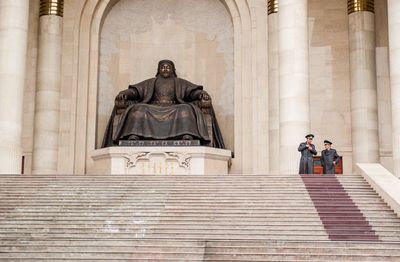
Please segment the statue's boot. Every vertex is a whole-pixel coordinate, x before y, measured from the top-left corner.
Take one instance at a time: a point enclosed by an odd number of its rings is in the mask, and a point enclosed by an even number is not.
[[[136,135],[130,135],[128,138],[128,140],[139,140],[139,137]]]
[[[183,135],[182,140],[193,140],[193,137],[190,135]]]

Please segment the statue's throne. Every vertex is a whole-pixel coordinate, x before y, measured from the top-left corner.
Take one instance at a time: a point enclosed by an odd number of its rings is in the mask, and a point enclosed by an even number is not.
[[[91,173],[130,174],[175,174],[179,175],[188,174],[227,174],[232,154],[230,150],[226,150],[209,95],[199,86],[177,77],[173,61],[163,59],[159,64],[156,77],[148,79],[134,85],[130,85],[128,89],[119,92],[115,100],[115,105],[105,131],[102,148],[92,151],[93,166],[89,168]]]
[[[207,100],[202,99],[195,102],[202,112],[205,120],[206,121],[207,129],[210,140],[207,144],[203,144],[207,146],[212,146],[214,141],[212,118],[212,103],[211,99]],[[115,104],[116,114],[112,124],[113,126],[112,131],[113,129],[113,137],[115,137],[115,133],[117,130],[122,117],[126,109],[131,105],[137,103],[137,102],[138,101],[125,99],[119,100],[115,99]]]

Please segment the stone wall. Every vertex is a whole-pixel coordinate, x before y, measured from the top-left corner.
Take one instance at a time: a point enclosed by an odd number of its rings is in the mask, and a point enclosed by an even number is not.
[[[388,23],[387,4],[387,0],[377,0],[375,3],[375,20],[376,42],[377,84],[378,108],[379,132],[380,156],[382,165],[393,173],[392,154],[392,125],[391,92],[390,85],[389,62]]]
[[[32,165],[33,138],[34,132],[34,122],[35,102],[36,80],[36,71],[38,44],[39,13],[39,1],[35,0],[29,0],[29,16],[28,39],[26,67],[25,90],[24,89],[23,120],[22,145],[23,155],[25,158],[24,169],[24,173],[31,173]]]
[[[311,129],[316,135],[315,142],[320,152],[323,148],[323,139],[333,140],[334,146],[344,158],[344,172],[351,172],[352,168],[351,112],[351,104],[349,60],[347,0],[332,1],[328,0],[309,0],[309,30],[310,52],[310,95]],[[378,99],[379,109],[379,128],[381,161],[390,169],[391,143],[391,115],[388,58],[387,21],[386,0],[375,1],[376,50]]]
[[[89,160],[87,152],[99,146],[115,95],[128,85],[154,76],[158,60],[167,58],[175,61],[179,76],[204,86],[212,95],[224,137],[229,148],[236,150],[231,173],[268,173],[268,136],[267,95],[267,46],[266,9],[264,0],[233,1],[203,0],[130,0],[110,1],[116,3],[106,15],[103,23],[97,22],[103,16],[91,14],[109,1],[91,0],[67,0],[65,6],[63,37],[63,64],[60,118],[59,173],[84,173]],[[311,131],[316,134],[315,142],[319,152],[323,149],[323,139],[332,139],[334,146],[344,158],[346,172],[351,172],[351,126],[347,0],[309,0],[310,84]],[[379,113],[381,148],[381,157],[391,157],[390,133],[390,114],[387,57],[387,26],[386,1],[376,1],[376,17]],[[35,41],[30,41],[25,109],[24,123],[27,128],[24,134],[24,152],[30,152],[32,138],[33,100],[28,99],[33,95],[35,76]],[[35,34],[38,18],[33,16],[30,25],[30,40],[35,39]],[[100,25],[99,35],[91,23]]]
[[[351,106],[349,64],[348,16],[347,13],[347,0],[339,0],[335,1],[327,0],[309,0],[309,39],[310,45],[309,49],[310,61],[310,99],[311,131],[316,135],[315,142],[319,154],[324,149],[323,145],[323,141],[327,139],[333,142],[333,147],[337,149],[340,155],[344,155],[344,168],[346,172],[351,172],[351,149],[352,145],[351,134]]]

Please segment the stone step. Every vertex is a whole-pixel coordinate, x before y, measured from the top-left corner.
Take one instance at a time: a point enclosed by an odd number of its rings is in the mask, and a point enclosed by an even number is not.
[[[141,212],[142,213],[157,213],[161,212],[168,213],[200,213],[229,214],[245,214],[249,213],[254,214],[272,214],[281,213],[290,215],[297,212],[298,214],[311,213],[317,214],[313,208],[311,207],[296,208],[288,206],[287,209],[280,207],[274,207],[254,208],[250,206],[247,208],[232,208],[216,207],[192,208],[159,207],[145,207],[137,208],[131,207],[117,206],[106,208],[96,208],[88,207],[87,209],[81,208],[64,208],[62,205],[49,208],[39,208],[35,210],[31,208],[27,209],[18,207],[16,208],[4,209],[4,212],[0,210],[0,214],[9,216],[22,214],[31,214],[31,215],[48,213],[48,214],[53,215],[56,213],[64,215],[87,214],[94,214],[99,216],[112,214],[116,212],[123,215]],[[361,209],[357,209],[357,213],[349,207],[323,207],[319,209],[319,215],[330,214],[334,213],[338,215],[349,214],[355,215],[358,214],[362,216]],[[363,208],[362,210],[364,214],[376,214],[380,212],[390,212],[390,210],[385,208],[377,208],[372,207],[368,208]],[[254,210],[249,211],[249,207]],[[291,208],[291,212],[287,211]]]
[[[80,197],[82,198],[74,197],[64,197],[60,196],[52,199],[48,197],[44,198],[8,198],[10,199],[2,198],[1,203],[5,205],[9,203],[12,204],[18,204],[18,199],[20,204],[29,203],[37,203],[38,205],[42,205],[48,203],[51,205],[55,203],[62,203],[67,202],[72,204],[75,202],[88,204],[113,204],[118,203],[118,197],[113,197],[109,198],[105,197],[98,197],[98,198],[94,195],[89,197]],[[284,204],[290,204],[291,198],[280,197],[278,196],[273,198],[261,196],[259,195],[258,197],[234,198],[231,199],[232,203],[240,203],[244,205],[248,202],[250,203],[256,199],[260,200],[261,199],[265,201],[266,203],[277,204],[276,202],[280,200]],[[190,197],[182,197],[181,201],[191,201],[195,202],[200,201],[210,200],[214,199],[215,203],[219,203],[220,200],[227,200],[227,198],[215,196],[215,198],[197,198],[192,196]],[[152,195],[145,195],[141,194],[134,197],[127,196],[123,201],[125,203],[142,203],[140,199],[147,198],[152,198]],[[153,198],[152,202],[153,201],[157,203],[169,201],[175,202],[179,200],[176,196],[172,197],[165,195],[163,196],[158,196],[158,198]],[[331,203],[335,200],[331,198],[319,198],[316,203]],[[304,199],[303,203],[312,204],[311,200],[308,198],[306,198],[310,196],[297,196]],[[369,197],[364,197],[360,198],[354,197],[352,199],[354,204],[358,199],[367,201]],[[337,201],[342,202],[348,202],[349,198],[337,198]],[[143,203],[152,203],[147,201],[143,201]]]
[[[266,202],[265,200],[261,201],[245,201],[241,202],[237,201],[223,201],[221,202],[217,200],[214,202],[210,203],[206,201],[198,201],[194,200],[190,201],[172,201],[168,199],[167,203],[161,201],[163,200],[141,201],[139,199],[134,203],[130,203],[127,201],[116,201],[112,203],[108,202],[102,205],[100,201],[92,208],[114,206],[117,204],[125,203],[125,204],[135,208],[143,206],[155,207],[168,205],[168,206],[191,207],[197,207],[201,208],[208,207],[218,207],[235,208],[245,206],[250,206],[255,208],[272,207],[291,207],[295,206],[302,207],[318,206],[325,207],[346,207],[353,206],[355,202],[343,201],[315,201],[314,203],[310,201],[298,201],[294,202],[288,201],[270,201]],[[16,208],[30,208],[32,205],[50,208],[58,203],[63,205],[64,201],[60,200],[55,202],[46,204],[42,202],[38,203],[31,203],[23,202]],[[370,207],[389,208],[386,204],[381,201],[379,202],[362,202],[358,205],[365,207],[365,208]],[[0,211],[10,207],[15,207],[14,203],[6,202],[5,205],[0,206]],[[78,204],[71,206],[66,206],[66,208],[71,208],[85,206],[85,204]]]
[[[116,224],[104,223],[103,228],[110,227],[128,229],[134,229],[146,226],[146,227],[159,228],[167,228],[172,229],[187,228],[200,229],[204,228],[215,229],[221,228],[226,230],[229,229],[250,229],[248,230],[273,228],[282,230],[287,229],[299,230],[299,228],[304,229],[317,228],[326,227],[324,228],[336,227],[352,229],[357,228],[372,228],[372,226],[367,226],[344,224],[323,225],[317,223],[309,225],[303,224],[286,224],[272,225],[268,224],[260,225],[251,225],[247,224],[239,225],[237,223],[227,224],[217,223],[181,224],[174,224],[155,221],[155,223],[125,224]],[[84,225],[82,224],[49,224],[44,228],[49,229],[66,229],[64,230],[73,229],[99,229],[99,224]],[[43,224],[31,224],[19,225],[15,224],[0,224],[0,229],[44,229]],[[396,226],[374,226],[375,230],[389,231],[391,232],[400,231],[400,228]]]
[[[361,177],[337,177],[336,180],[331,180],[315,178],[306,179],[294,176],[292,177],[281,177],[283,178],[263,176],[265,177],[254,177],[244,176],[240,177],[236,176],[215,177],[205,176],[168,176],[148,176],[148,178],[141,176],[120,177],[118,176],[109,177],[105,176],[101,176],[90,179],[86,177],[77,176],[67,177],[61,176],[56,178],[42,177],[25,177],[7,178],[2,175],[1,183],[15,184],[32,182],[32,183],[45,185],[51,183],[58,183],[62,182],[74,184],[78,181],[81,181],[85,183],[102,183],[111,182],[117,185],[123,184],[128,182],[133,184],[138,183],[168,184],[197,183],[201,184],[205,183],[214,184],[219,184],[224,183],[233,185],[243,183],[256,183],[256,182],[264,184],[277,183],[296,183],[301,184],[302,181],[306,181],[311,183],[328,184],[337,183],[337,181],[345,183],[368,183]]]
[[[106,185],[108,184],[101,185],[97,185],[93,183],[85,185],[84,183],[78,183],[75,185],[66,183],[62,183],[59,185],[53,184],[45,185],[19,184],[15,186],[0,184],[3,189],[0,192],[21,193],[19,192],[34,193],[42,191],[50,191],[55,192],[60,191],[87,190],[91,191],[118,192],[125,191],[134,192],[142,190],[147,191],[155,190],[160,191],[190,192],[193,190],[200,193],[202,192],[217,191],[225,192],[226,191],[244,191],[251,189],[260,192],[267,190],[275,192],[303,192],[308,189],[318,191],[322,188],[334,190],[339,190],[345,187],[352,191],[368,192],[368,185],[345,185],[344,187],[334,188],[326,186],[317,185],[308,188],[303,185],[296,185],[292,183],[284,184],[278,184],[262,185],[258,184],[254,185],[249,185],[243,184],[240,186],[230,186],[225,184],[217,185],[207,185],[207,184],[200,186],[195,184],[193,185],[188,184],[179,186],[175,185],[150,185],[145,183],[141,184],[132,184],[126,183],[120,186]]]
[[[249,203],[247,204],[247,208],[244,207],[245,203],[235,205],[217,204],[209,205],[195,204],[197,203],[179,205],[179,203],[173,203],[166,205],[158,204],[141,204],[131,205],[127,204],[119,205],[115,204],[103,205],[70,205],[66,206],[62,203],[55,205],[38,205],[25,203],[25,205],[16,206],[12,205],[4,206],[0,208],[0,213],[9,212],[31,212],[33,213],[58,211],[62,210],[64,212],[105,212],[109,211],[110,212],[122,209],[126,212],[133,212],[137,210],[150,210],[171,209],[176,210],[180,209],[191,210],[191,211],[196,210],[200,211],[220,209],[231,210],[245,210],[250,208],[256,210],[285,210],[289,209],[302,210],[311,210],[315,211],[316,206],[321,210],[340,210],[345,211],[351,209],[350,205],[331,204],[327,205],[324,204],[313,206],[311,203],[303,203],[295,205],[283,205],[273,204],[257,205]],[[383,211],[391,211],[386,205],[382,204],[365,204],[356,206],[358,210],[369,211],[374,211],[378,212]]]
[[[45,212],[40,211],[36,212],[13,212],[1,214],[1,216],[9,218],[17,218],[22,216],[27,217],[34,216],[43,218],[54,217],[72,217],[76,218],[88,216],[100,218],[121,217],[119,218],[137,216],[172,216],[219,217],[260,217],[264,216],[271,217],[312,217],[331,216],[334,218],[356,218],[363,215],[360,213],[349,213],[345,211],[322,211],[318,213],[313,210],[300,209],[298,210],[293,209],[291,210],[271,210],[267,209],[263,210],[222,210],[214,209],[204,210],[200,213],[199,210],[183,210],[155,209],[137,210],[133,212],[125,212],[123,208],[121,208],[117,215],[114,211],[92,212],[89,210],[85,212],[63,212],[62,210],[56,211],[57,210]],[[397,218],[397,216],[390,212],[380,213],[375,211],[371,212],[366,211],[363,213],[372,218]]]
[[[205,199],[209,199],[215,197],[218,199],[228,199],[228,197],[233,197],[233,199],[251,199],[261,197],[271,199],[294,199],[297,197],[304,197],[308,200],[311,194],[324,200],[340,200],[351,199],[352,196],[359,198],[366,198],[379,199],[379,195],[373,192],[356,192],[348,191],[347,194],[329,193],[322,192],[317,194],[307,192],[306,190],[295,192],[284,191],[280,192],[274,192],[265,190],[258,192],[253,190],[250,194],[242,191],[210,191],[198,192],[192,191],[188,192],[147,190],[130,191],[126,190],[107,192],[101,190],[90,192],[92,191],[81,189],[79,190],[63,190],[51,192],[47,192],[43,190],[40,192],[29,194],[25,194],[22,192],[13,194],[9,193],[1,195],[2,199],[8,200],[19,199],[27,199],[31,198],[36,199],[50,199],[53,195],[55,199],[66,198],[82,198],[86,197],[91,198],[95,197],[102,198],[110,197],[111,199],[123,196],[130,198],[137,198],[140,196],[151,196],[157,199],[165,196],[169,196],[173,199],[180,197],[184,198]]]
[[[94,260],[101,259],[113,260],[136,259],[162,259],[177,260],[181,261],[190,260],[194,259],[200,261],[203,259],[204,251],[179,253],[173,252],[169,253],[165,252],[161,253],[156,250],[152,252],[125,252],[127,253],[110,251],[94,252],[93,253],[87,252],[54,252],[50,253],[46,252],[14,252],[0,253],[0,259],[8,259],[12,258],[25,259],[27,258],[32,259],[56,259],[73,260],[90,259]]]
[[[328,240],[328,235],[320,233],[320,234],[299,234],[291,232],[291,234],[283,234],[280,232],[265,234],[256,234],[250,235],[246,233],[240,234],[208,234],[191,232],[187,234],[176,234],[175,232],[169,233],[166,232],[162,233],[155,233],[151,232],[149,233],[143,232],[138,234],[122,233],[101,233],[71,234],[67,233],[63,234],[41,233],[32,234],[28,233],[18,233],[0,234],[0,238],[3,240],[27,239],[54,240],[63,240],[72,239],[76,240],[83,239],[105,239],[110,240],[117,239],[132,240],[144,238],[153,238],[158,239],[162,238],[168,240],[172,239],[181,240],[189,239],[206,240],[285,240],[311,240],[315,241],[324,240]],[[400,241],[400,237],[389,236],[385,237],[385,241],[393,241],[398,242]]]
[[[13,244],[15,245],[0,246],[0,253],[13,253],[17,252],[22,253],[35,253],[39,252],[56,253],[64,252],[73,253],[101,253],[111,247],[109,246],[72,246],[69,244],[65,246],[45,245],[29,245]],[[134,254],[139,253],[150,253],[154,252],[165,253],[173,253],[188,254],[192,253],[203,254],[204,252],[204,245],[198,247],[175,245],[176,246],[153,245],[149,245],[147,246],[112,246],[112,253],[130,253]]]
[[[107,189],[114,189],[118,190],[127,189],[140,189],[147,188],[163,190],[174,190],[191,188],[199,190],[215,190],[224,187],[231,190],[244,190],[250,188],[258,190],[263,189],[269,189],[278,191],[286,188],[288,190],[298,190],[309,189],[318,190],[321,188],[326,188],[334,190],[346,187],[352,190],[365,190],[368,188],[368,184],[352,183],[344,183],[339,185],[329,184],[317,184],[317,183],[306,186],[300,183],[273,183],[263,184],[259,182],[257,183],[248,183],[244,182],[239,185],[233,185],[224,183],[216,184],[207,184],[209,183],[199,184],[183,183],[180,185],[175,184],[145,183],[130,183],[128,182],[115,185],[110,185],[110,182],[104,183],[97,183],[93,182],[89,183],[81,182],[77,181],[76,183],[55,183],[49,182],[48,184],[22,183],[17,183],[13,184],[7,183],[0,183],[0,184],[4,189],[6,186],[7,191],[11,192],[15,192],[18,190],[22,190],[28,192],[33,192],[39,189],[53,190],[56,191],[62,189],[73,188],[71,189],[87,188],[92,190]]]
[[[315,212],[315,206],[309,205],[302,205],[304,206],[294,205],[281,206],[271,205],[260,206],[252,205],[242,206],[222,205],[203,206],[191,205],[184,206],[176,205],[149,205],[136,207],[125,204],[126,205],[116,205],[108,207],[89,207],[85,208],[65,207],[63,205],[41,208],[38,210],[35,205],[29,207],[1,207],[0,212],[4,211],[8,212],[11,211],[16,213],[20,212],[31,213],[56,212],[69,213],[79,213],[84,212],[103,213],[112,212],[117,210],[124,213],[129,213],[137,211],[145,211],[147,212],[158,211],[162,209],[169,212],[182,212],[183,209],[186,212],[213,212],[219,210],[224,210],[224,212],[248,212],[251,207],[252,213],[267,212],[267,213],[291,210],[292,211],[287,213],[293,213],[294,211],[305,212]],[[317,207],[319,213],[328,212],[335,212],[339,214],[344,212],[353,211],[360,211],[360,207],[355,208],[351,206],[332,206],[318,205]],[[377,212],[384,211],[389,211],[391,210],[384,206],[369,206],[363,207],[363,211]]]
[[[337,177],[360,177],[356,174],[350,173],[346,174],[326,175],[322,175],[314,174],[310,175],[306,174],[302,175],[292,174],[276,174],[266,173],[260,174],[244,173],[242,174],[216,175],[207,175],[207,177],[215,178],[228,177],[278,177],[276,178],[283,177],[311,177],[309,176],[320,178],[329,178],[334,176]],[[123,175],[116,175],[94,174],[87,174],[83,175],[75,174],[69,174],[64,174],[24,174],[23,177],[45,177],[49,178],[56,177],[83,177],[87,178],[106,177],[136,177],[139,175],[133,175],[129,174]],[[198,175],[166,175],[164,176],[177,177],[184,177],[184,178],[189,176],[194,177],[198,177]],[[5,174],[4,177],[18,177],[18,175],[9,174]],[[142,175],[147,178],[151,177],[155,177],[158,175]]]
[[[178,253],[182,254],[187,253],[195,253],[199,254],[204,252],[204,246],[195,247],[178,245],[172,246],[157,245],[135,246],[114,246],[100,246],[76,246],[68,244],[64,246],[54,245],[29,245],[13,244],[13,245],[0,246],[0,253],[10,253],[14,252],[33,253],[41,252],[54,253],[66,252],[73,253],[100,253],[112,247],[113,252],[118,253],[149,253],[157,251],[161,253]],[[281,247],[250,246],[246,247],[228,247],[219,246],[217,247],[207,245],[206,250],[207,254],[216,254],[220,252],[227,254],[236,254],[239,249],[241,253],[254,254],[261,254],[266,252],[270,252],[283,254],[287,253],[308,254],[335,254],[339,253],[342,255],[381,255],[400,256],[400,249],[386,248],[375,249],[367,248],[351,248],[351,249],[340,247],[291,247],[290,245]]]
[[[250,187],[255,189],[260,188],[281,188],[289,185],[296,189],[307,188],[317,189],[319,188],[329,188],[336,189],[343,188],[344,186],[357,189],[358,188],[363,189],[368,186],[368,183],[360,181],[343,181],[342,184],[339,180],[335,182],[315,182],[311,180],[276,181],[264,181],[260,180],[248,181],[231,181],[227,182],[223,181],[214,182],[206,180],[202,181],[143,181],[131,180],[114,182],[109,180],[101,181],[93,181],[77,180],[70,181],[58,180],[44,182],[32,181],[26,181],[28,180],[7,182],[0,180],[0,185],[7,186],[8,191],[17,188],[31,189],[45,188],[54,189],[65,188],[68,186],[75,188],[81,188],[85,187],[92,188],[106,188],[107,184],[112,188],[120,189],[129,187],[140,188],[145,187],[165,189],[169,187],[172,188],[183,189],[187,186],[198,189],[219,188],[222,186],[233,189],[241,189]],[[303,183],[307,181],[307,185]]]
[[[234,220],[230,218],[226,219],[216,218],[209,219],[209,218],[202,219],[174,218],[164,218],[160,219],[156,217],[135,217],[134,219],[130,218],[124,219],[88,219],[84,220],[66,219],[61,218],[57,219],[40,220],[28,219],[21,219],[9,221],[1,221],[1,225],[24,225],[28,224],[39,225],[45,225],[49,224],[54,225],[101,225],[108,224],[112,225],[149,224],[154,224],[158,223],[162,224],[193,225],[209,224],[211,223],[215,225],[235,225],[239,226],[246,225],[251,226],[268,225],[291,226],[322,225],[321,221],[316,219],[312,220],[301,219],[301,220],[295,218],[291,219],[281,219],[277,220],[265,219],[245,219],[247,220],[238,219]],[[397,219],[391,220],[373,221],[372,226],[376,227],[383,226],[396,227],[400,225]],[[346,225],[357,224],[359,220],[345,220],[332,220],[327,222],[327,225],[331,224]]]
[[[309,235],[313,234],[322,235],[326,234],[322,226],[305,228],[289,229],[285,229],[273,227],[268,227],[260,229],[258,228],[226,228],[218,227],[214,228],[206,227],[191,227],[187,228],[165,227],[151,227],[123,228],[119,228],[110,226],[96,229],[84,228],[73,229],[45,228],[0,228],[0,234],[16,233],[31,234],[43,233],[54,234],[74,234],[97,233],[133,234],[142,233],[142,229],[152,232],[170,234],[174,233],[179,234],[189,234],[191,233],[196,234],[200,233],[209,234],[217,234],[215,235],[224,234],[256,234],[254,235],[263,234],[274,234],[279,233],[288,235],[293,234],[302,234]],[[334,230],[339,234],[346,235],[348,231],[342,230]],[[398,235],[399,232],[387,231],[386,235]],[[355,230],[354,233],[358,233]]]
[[[157,206],[169,204],[172,206],[175,205],[180,205],[180,201],[172,201],[168,198],[150,201],[143,201],[140,199],[128,199],[130,198],[122,200],[112,199],[109,200],[105,199],[100,200],[92,199],[82,199],[82,202],[78,199],[50,200],[21,199],[18,205],[18,200],[6,201],[0,201],[0,205],[5,208],[22,206],[21,207],[31,206],[46,207],[60,206],[73,207],[91,207],[95,208],[104,206],[105,208],[114,206],[129,205],[134,207],[141,206]],[[251,199],[233,200],[229,203],[225,202],[220,202],[216,199],[212,204],[207,204],[204,200],[198,201],[192,199],[190,203],[185,200],[182,203],[182,205],[192,206],[196,205],[200,205],[200,207],[209,206],[230,206],[235,207],[255,205],[256,206],[285,206],[290,207],[297,206],[301,207],[304,206],[308,207],[317,205],[332,206],[343,204],[349,206],[350,202],[338,200],[340,203],[336,203],[329,201],[320,201],[313,203],[309,199],[308,201],[291,203],[287,200],[282,199],[281,202],[264,199],[265,203],[263,204],[253,202]],[[390,209],[387,205],[381,202],[374,206],[386,207]],[[361,202],[359,206],[368,206],[367,202]],[[353,199],[353,204],[357,204],[359,202]]]
[[[199,179],[194,177],[192,177],[186,180],[182,179],[170,179],[160,180],[160,178],[155,178],[151,180],[145,180],[136,178],[117,180],[108,179],[88,180],[76,178],[58,179],[51,180],[41,179],[13,179],[8,181],[3,178],[0,181],[0,185],[7,185],[12,188],[13,187],[27,186],[28,188],[35,187],[65,187],[65,185],[76,186],[80,187],[87,186],[99,186],[104,187],[108,183],[113,187],[138,186],[149,185],[147,186],[162,187],[168,186],[177,187],[184,187],[186,184],[194,187],[204,187],[208,186],[213,187],[224,185],[233,188],[247,186],[260,187],[267,186],[265,187],[288,185],[298,186],[303,188],[311,185],[330,186],[337,187],[347,185],[358,187],[363,187],[369,184],[363,179],[343,180],[337,179],[337,181],[325,181],[307,180],[297,178],[293,179],[270,179],[266,178],[258,179],[244,179],[240,180],[236,179],[228,178],[218,180],[214,180],[203,177]],[[303,184],[305,180],[307,185]]]
[[[57,221],[65,223],[100,221],[126,221],[130,220],[135,221],[144,221],[151,220],[155,217],[161,221],[219,221],[223,222],[228,221],[233,221],[237,222],[244,221],[258,223],[261,221],[268,222],[310,222],[321,221],[317,215],[304,215],[300,217],[296,216],[283,216],[279,214],[274,217],[256,216],[247,215],[249,216],[227,216],[203,215],[201,216],[194,214],[190,216],[187,215],[184,217],[178,215],[152,214],[132,214],[128,216],[120,216],[116,215],[112,216],[86,216],[84,215],[71,217],[59,216],[24,216],[22,213],[21,216],[6,216],[2,219],[11,219],[14,221],[46,221],[50,222],[52,221],[56,222]],[[361,220],[360,217],[349,217],[337,216],[326,219],[326,223],[351,223],[352,221],[357,222]],[[387,217],[382,217],[378,214],[376,217],[368,218],[368,221],[382,223],[398,223],[398,218],[393,216]]]
[[[154,228],[144,226],[143,228],[135,229],[124,229],[112,227],[100,228],[95,230],[89,229],[70,229],[66,230],[42,228],[44,229],[13,229],[1,228],[0,232],[0,236],[11,237],[16,236],[20,237],[37,236],[45,235],[54,238],[71,236],[71,238],[76,237],[83,238],[87,235],[93,237],[97,234],[103,238],[109,235],[114,237],[123,238],[134,238],[139,235],[143,237],[149,235],[153,237],[156,235],[169,235],[178,237],[185,236],[190,237],[190,235],[206,235],[213,239],[218,239],[222,236],[227,237],[231,236],[236,240],[240,235],[244,240],[248,237],[267,236],[266,239],[272,236],[300,236],[300,235],[313,237],[326,236],[327,232],[321,228],[311,229],[285,230],[272,228],[258,229],[225,229],[221,228],[215,229],[209,229],[203,228],[201,229],[185,228],[176,229],[172,228]],[[331,230],[329,235],[342,236],[366,236],[369,231],[359,231],[339,230]],[[380,232],[379,236],[392,237],[395,239],[400,239],[400,232],[386,231],[384,232]]]
[[[94,176],[42,176],[0,177],[0,260],[16,261],[222,261],[397,261],[400,257],[400,220],[360,176],[300,176],[296,175],[278,176],[272,175],[256,176]]]
[[[120,220],[111,220],[105,221],[101,220],[73,221],[54,220],[50,221],[46,220],[24,220],[0,221],[0,227],[24,227],[41,228],[45,225],[48,227],[80,227],[97,228],[106,225],[125,227],[141,225],[155,225],[159,224],[163,225],[180,226],[184,227],[187,226],[210,226],[211,224],[215,226],[236,226],[261,227],[265,226],[290,227],[297,227],[318,226],[322,225],[321,221],[267,221],[263,220],[255,221],[246,220],[234,221],[230,219],[228,220],[161,220],[158,218],[148,219],[143,221],[127,220],[126,221]],[[375,222],[372,226],[375,228],[392,228],[396,230],[400,228],[400,222]],[[347,221],[331,221],[325,225],[327,226],[331,225],[346,226],[352,226],[352,221],[345,220]]]
[[[285,253],[285,254],[273,252],[251,253],[246,253],[232,254],[220,252],[211,254],[199,252],[176,253],[172,252],[171,253],[147,252],[111,252],[104,251],[102,252],[67,252],[54,253],[40,252],[28,252],[30,253],[18,252],[0,253],[0,259],[17,258],[48,259],[68,259],[72,260],[81,259],[108,259],[117,260],[122,259],[176,259],[183,262],[186,259],[192,259],[207,261],[292,261],[298,261],[298,259],[306,261],[314,261],[318,259],[317,261],[346,261],[399,261],[400,256],[392,255],[380,255],[358,254],[331,254],[323,252],[314,254],[292,253]]]
[[[318,254],[284,253],[286,254],[269,252],[256,254],[239,253],[235,254],[229,254],[223,253],[217,252],[219,253],[208,254],[206,253],[204,257],[204,261],[371,261],[375,262],[380,261],[400,261],[400,256],[382,255],[353,255],[331,254],[320,253]]]
[[[354,250],[370,250],[373,252],[385,251],[385,250],[398,252],[400,248],[400,242],[362,242],[351,241],[347,242],[317,241],[272,241],[262,240],[258,241],[246,240],[237,240],[223,241],[211,240],[203,241],[188,239],[183,241],[172,239],[168,241],[164,239],[144,239],[134,240],[123,239],[121,240],[98,240],[94,239],[78,240],[4,240],[0,240],[0,247],[37,246],[41,246],[48,247],[52,246],[59,247],[84,247],[88,248],[101,246],[104,247],[141,247],[145,248],[152,247],[164,247],[168,248],[172,247],[193,248],[203,248],[207,245],[207,248],[236,249],[240,248],[252,250],[252,249],[279,248],[308,249],[315,250],[320,249],[335,250],[346,249],[341,251]]]
[[[304,248],[319,249],[317,248],[328,249],[332,248],[335,249],[339,249],[346,248],[346,250],[360,249],[371,250],[392,250],[390,249],[396,250],[400,249],[400,242],[391,242],[393,243],[379,241],[371,242],[347,241],[346,242],[340,241],[273,241],[254,241],[248,240],[244,241],[237,240],[233,241],[206,241],[207,248],[212,247],[219,247],[224,248],[226,247],[235,249],[236,248],[282,248]],[[57,242],[50,242],[53,243],[59,243]],[[144,242],[140,243],[144,245]]]
[[[269,250],[248,253],[242,250],[234,250],[237,251],[244,252],[239,254],[229,252],[219,251],[211,248],[210,250],[206,250],[207,254],[204,254],[204,261],[217,261],[229,259],[232,261],[236,261],[245,258],[250,260],[247,261],[254,261],[254,259],[264,259],[270,261],[285,261],[288,259],[294,259],[294,255],[303,259],[336,259],[344,261],[398,261],[400,255],[380,254],[361,254],[355,251],[347,253],[346,252],[339,255],[330,253],[323,250],[309,254],[305,254],[296,250],[289,250],[284,252]],[[146,259],[154,258],[152,259],[179,259],[180,262],[183,259],[191,259],[193,258],[202,259],[204,250],[194,251],[185,251],[184,253],[169,251],[163,251],[160,253],[153,249],[138,251],[133,251],[116,249],[116,251],[108,252],[102,250],[90,252],[91,251],[83,251],[66,248],[58,252],[34,251],[36,252],[7,252],[3,254],[0,254],[0,258],[9,258],[17,254],[19,258],[28,257],[29,255],[33,258],[43,258],[47,259],[51,258],[78,259],[103,259],[107,258],[112,259],[128,259],[132,258],[137,259],[141,258]]]
[[[197,225],[190,224],[188,225],[175,225],[160,223],[156,224],[145,223],[141,224],[127,224],[123,225],[105,224],[101,226],[97,225],[88,226],[86,225],[46,225],[44,228],[43,225],[28,225],[24,226],[18,225],[0,225],[0,232],[4,233],[27,232],[46,232],[59,233],[66,232],[70,233],[93,232],[103,232],[115,230],[121,232],[134,232],[146,228],[150,230],[170,230],[185,231],[193,230],[206,232],[211,230],[236,232],[237,231],[246,231],[250,234],[256,231],[261,233],[265,231],[280,231],[284,232],[285,230],[300,231],[322,231],[329,230],[330,233],[337,232],[344,232],[348,233],[353,232],[363,232],[372,230],[380,235],[384,235],[388,236],[400,234],[400,228],[395,226],[376,226],[353,224],[355,225],[336,225],[338,224],[330,225],[286,225],[275,226],[273,225],[245,225],[241,226],[236,224],[220,225],[211,224]]]
[[[318,190],[318,188],[328,188],[334,190],[347,187],[351,190],[358,191],[356,190],[365,191],[368,189],[368,184],[362,185],[355,183],[338,187],[334,185],[331,186],[327,185],[322,185],[316,184],[312,187],[307,187],[301,184],[293,183],[262,184],[258,183],[250,184],[243,183],[240,185],[233,186],[225,183],[210,185],[205,183],[204,185],[194,184],[187,184],[183,183],[182,185],[170,184],[159,184],[135,183],[134,184],[126,183],[119,185],[110,185],[111,181],[103,184],[89,183],[80,182],[82,183],[71,184],[65,183],[56,184],[58,183],[51,183],[44,185],[34,185],[34,183],[22,184],[20,183],[13,185],[1,183],[0,184],[5,191],[3,192],[34,192],[37,190],[43,190],[56,191],[69,189],[71,190],[88,189],[93,191],[100,190],[112,191],[111,188],[118,191],[125,190],[133,191],[138,190],[150,190],[154,189],[161,190],[173,190],[177,191],[180,190],[187,191],[188,188],[199,191],[209,191],[226,189],[227,190],[244,190],[248,189],[261,190],[270,189],[278,192],[283,190],[294,191],[300,191],[308,189]]]

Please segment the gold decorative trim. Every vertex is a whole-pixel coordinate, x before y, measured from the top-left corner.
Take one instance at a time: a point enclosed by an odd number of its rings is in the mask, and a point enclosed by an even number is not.
[[[275,13],[278,13],[278,0],[268,0],[268,15]]]
[[[64,0],[40,0],[40,16],[49,15],[54,15],[58,16],[63,17],[64,5]]]
[[[353,12],[368,11],[374,13],[374,0],[348,0],[348,14],[355,13]]]

